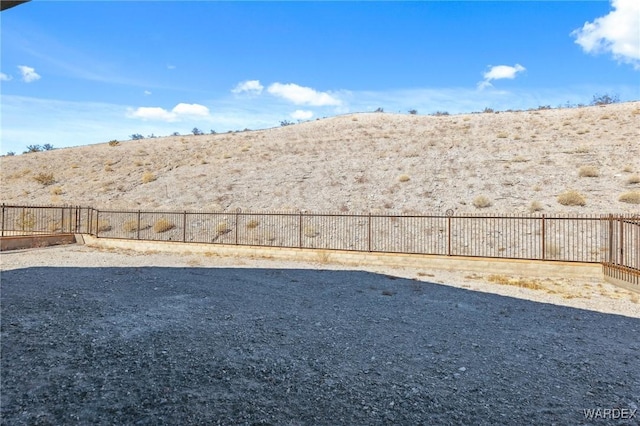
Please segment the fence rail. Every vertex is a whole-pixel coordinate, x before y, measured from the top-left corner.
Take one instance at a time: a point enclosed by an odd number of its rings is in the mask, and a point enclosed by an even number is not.
[[[397,253],[601,263],[619,275],[632,276],[640,282],[640,216],[620,215],[565,216],[437,215],[399,215],[237,211],[213,212],[189,211],[133,211],[99,210],[88,207],[22,206],[2,205],[2,236],[68,232],[85,233],[107,238],[281,247]]]

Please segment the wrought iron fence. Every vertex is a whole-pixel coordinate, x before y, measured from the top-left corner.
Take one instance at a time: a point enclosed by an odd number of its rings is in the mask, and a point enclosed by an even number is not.
[[[237,211],[213,212],[189,211],[131,211],[99,210],[88,207],[20,206],[2,205],[2,236],[73,232],[91,234],[98,237],[158,241],[167,241],[281,247],[312,248],[357,251],[560,261],[602,263],[626,274],[634,275],[640,282],[640,216],[626,215],[559,216],[479,215],[399,215]]]

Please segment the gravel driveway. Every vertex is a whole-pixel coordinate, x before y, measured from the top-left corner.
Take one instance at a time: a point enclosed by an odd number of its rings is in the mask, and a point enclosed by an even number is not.
[[[640,319],[552,305],[367,272],[342,270],[232,268],[100,267],[30,267],[3,271],[1,278],[1,369],[1,424],[133,424],[146,425],[169,424],[345,424],[487,424],[612,424],[606,417],[619,416],[614,424],[639,424],[640,413],[633,413],[640,405]],[[596,410],[601,419],[586,419],[584,410]]]

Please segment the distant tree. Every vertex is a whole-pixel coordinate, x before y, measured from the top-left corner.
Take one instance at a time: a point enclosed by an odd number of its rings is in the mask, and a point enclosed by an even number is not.
[[[417,110],[415,109],[411,109],[407,112],[411,115],[415,115],[417,114]]]
[[[196,127],[195,126],[192,130],[193,135],[203,135],[203,132],[199,129]]]
[[[431,115],[436,116],[448,116],[449,114],[448,112],[444,111],[437,111]]]
[[[29,145],[26,147],[27,149],[28,150],[23,153],[29,153],[38,152],[42,151],[42,147],[39,145]]]
[[[54,146],[48,143],[42,146],[42,149],[46,151],[49,151],[54,149]]]
[[[384,111],[385,110],[381,107],[379,107],[373,112],[379,113],[383,113]]]
[[[173,136],[180,136],[180,133],[176,131],[177,132],[174,132],[170,135]]]
[[[484,108],[483,113],[494,113],[494,109],[487,107],[485,107],[485,110]]]
[[[284,120],[280,122],[280,124],[282,127],[291,125],[295,124],[293,122],[286,120]]]
[[[210,135],[211,133],[212,135],[217,133],[215,130],[211,129],[210,131]]]
[[[8,151],[6,155],[7,156],[15,156],[15,152],[11,151]]]
[[[155,134],[153,133],[149,135],[148,134],[148,138],[156,138]]]
[[[593,98],[591,104],[595,106],[606,105],[620,102],[619,97],[616,93],[612,96],[608,94],[605,94],[601,95],[597,94],[593,96]]]
[[[144,139],[144,136],[140,134],[133,134],[129,137],[133,140],[140,140]]]

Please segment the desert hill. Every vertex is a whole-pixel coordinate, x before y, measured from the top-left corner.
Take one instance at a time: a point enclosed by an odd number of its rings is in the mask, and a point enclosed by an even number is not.
[[[458,213],[498,213],[595,214],[607,212],[640,213],[640,101],[578,108],[436,116],[380,113],[351,114],[270,129],[198,136],[191,135],[106,143],[5,157],[0,158],[0,201],[9,204],[50,205],[86,205],[104,209],[203,210],[303,210],[312,211],[443,214],[449,208]]]

